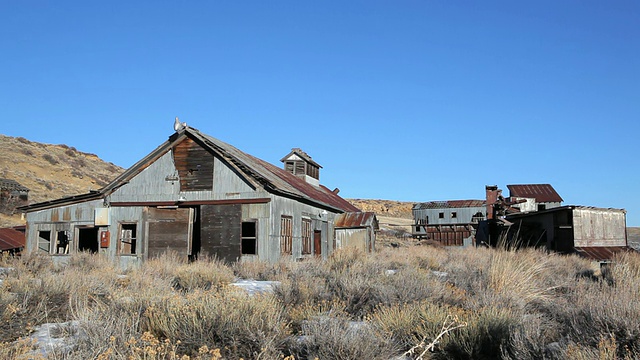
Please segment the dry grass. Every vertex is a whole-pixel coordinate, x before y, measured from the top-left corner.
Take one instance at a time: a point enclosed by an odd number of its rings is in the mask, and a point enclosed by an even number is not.
[[[1,258],[0,265],[15,268],[0,278],[0,358],[16,358],[31,351],[31,344],[22,339],[38,325],[49,322],[79,321],[81,335],[72,353],[55,355],[60,359],[252,359],[257,358],[388,359],[404,354],[409,358],[460,359],[539,359],[640,358],[640,307],[636,300],[640,287],[640,255],[633,253],[620,255],[610,267],[603,271],[583,259],[548,254],[535,250],[515,251],[479,249],[450,249],[416,246],[411,248],[385,249],[373,255],[350,251],[338,251],[326,261],[284,262],[273,264],[249,262],[228,266],[214,259],[188,263],[171,254],[124,272],[106,258],[82,254],[71,257],[68,266],[55,267],[47,257],[26,255],[19,259]],[[281,281],[272,294],[251,296],[229,285],[235,277]],[[451,318],[466,326],[443,331]]]

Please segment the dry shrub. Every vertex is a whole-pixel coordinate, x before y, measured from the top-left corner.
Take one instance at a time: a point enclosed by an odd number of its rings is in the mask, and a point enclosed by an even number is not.
[[[290,350],[296,358],[325,359],[351,359],[355,360],[364,359],[374,359],[386,360],[398,355],[399,351],[385,334],[366,322],[357,322],[349,321],[349,317],[345,314],[332,314],[328,316],[322,316],[311,319],[302,324],[301,337],[295,339],[291,344]]]
[[[249,296],[243,291],[229,288],[219,292],[205,291],[197,291],[185,294],[184,296],[170,295],[145,310],[144,317],[144,328],[159,338],[180,341],[178,349],[187,354],[197,353],[197,349],[203,345],[221,348],[225,357],[238,358],[255,358],[259,357],[274,358],[280,356],[279,347],[288,335],[288,330],[283,314],[284,310],[272,296]]]
[[[234,279],[233,271],[222,262],[216,259],[207,259],[195,262],[178,265],[175,269],[175,275],[172,283],[174,288],[181,291],[192,291],[198,289],[205,290],[212,289],[217,289],[232,282]]]
[[[52,165],[55,165],[59,164],[59,160],[55,158],[55,157],[48,153],[43,155],[43,158]]]
[[[283,275],[290,271],[291,267],[296,265],[296,263],[290,261],[282,260],[276,263],[272,263],[264,261],[254,260],[256,261],[240,261],[233,264],[231,266],[236,277],[243,279],[250,279],[262,281],[272,281],[281,279]],[[320,261],[315,259],[314,259],[310,261]]]

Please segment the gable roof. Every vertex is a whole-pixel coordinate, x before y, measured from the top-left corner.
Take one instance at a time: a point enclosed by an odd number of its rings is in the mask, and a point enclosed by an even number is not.
[[[307,162],[312,164],[320,168],[322,168],[323,167],[316,162],[305,152],[302,149],[298,148],[292,148],[291,152],[285,156],[279,161],[284,162],[294,154],[301,158]]]
[[[553,187],[549,184],[523,184],[519,185],[506,185],[510,193],[510,197],[514,197],[533,198],[539,203],[546,202],[563,202],[563,200]]]
[[[0,178],[0,190],[19,191],[27,192],[30,190],[29,189],[23,186],[16,181],[15,180]]]
[[[24,211],[32,211],[91,200],[100,199],[118,189],[180,142],[186,138],[191,138],[204,148],[216,155],[233,169],[254,188],[262,187],[269,192],[294,199],[338,212],[360,211],[360,210],[324,186],[314,186],[288,172],[265,161],[243,152],[233,146],[190,127],[186,127],[170,136],[168,140],[135,164],[102,189],[91,193],[25,206],[17,209]]]
[[[414,204],[413,210],[432,209],[460,208],[475,207],[482,207],[486,206],[486,201],[482,200],[450,200],[446,201],[433,201],[421,203]]]

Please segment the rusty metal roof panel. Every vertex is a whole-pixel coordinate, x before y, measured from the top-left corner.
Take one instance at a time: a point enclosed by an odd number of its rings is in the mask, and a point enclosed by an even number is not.
[[[592,260],[599,261],[611,261],[616,253],[623,252],[632,251],[633,249],[629,247],[625,246],[619,246],[617,247],[575,247],[576,252],[581,256]]]
[[[486,206],[486,200],[449,200],[447,201],[434,201],[414,204],[413,208],[414,210],[425,209],[434,209],[457,208],[480,207]]]
[[[242,170],[269,189],[299,198],[304,199],[339,210],[347,212],[358,212],[360,210],[324,186],[315,186],[296,176],[280,168],[265,161],[243,152],[231,145],[210,136],[200,133],[197,129],[189,128],[188,131],[204,140],[207,145],[212,146],[215,150],[224,154]]]
[[[24,247],[26,242],[25,239],[25,233],[11,228],[0,228],[0,251],[10,250]]]
[[[523,184],[519,185],[506,185],[510,193],[510,197],[514,197],[533,198],[539,203],[546,202],[563,202],[563,200],[553,187],[549,184]]]
[[[371,212],[348,212],[337,215],[335,221],[335,228],[355,228],[362,227],[373,226],[377,229],[377,219],[375,213]]]

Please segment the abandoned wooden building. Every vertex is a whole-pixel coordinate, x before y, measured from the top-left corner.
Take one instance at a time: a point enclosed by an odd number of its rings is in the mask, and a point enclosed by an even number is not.
[[[603,208],[568,205],[527,213],[514,213],[506,216],[506,220],[511,223],[505,230],[507,234],[506,242],[518,246],[531,246],[542,247],[550,251],[567,254],[575,253],[593,260],[604,262],[611,260],[615,253],[630,250],[627,243],[626,222],[626,211],[622,209]]]
[[[0,212],[7,214],[12,215],[17,207],[28,205],[28,197],[29,189],[23,186],[16,181],[15,180],[0,178]]]
[[[320,166],[301,150],[296,148],[283,158],[283,169],[245,153],[230,145],[185,125],[176,127],[176,132],[165,142],[102,189],[85,194],[21,207],[27,218],[27,250],[45,252],[62,259],[68,255],[81,251],[100,252],[118,259],[125,266],[172,251],[194,259],[207,255],[230,261],[257,259],[274,262],[284,257],[297,260],[315,256],[327,257],[337,245],[335,236],[337,216],[346,212],[360,212],[357,208],[319,183]]]
[[[450,200],[448,201],[434,201],[414,204],[412,210],[414,221],[412,236],[419,239],[430,239],[438,242],[446,246],[468,246],[474,244],[475,227],[479,221],[485,220],[486,216],[485,212],[486,208],[485,201],[481,200]]]

